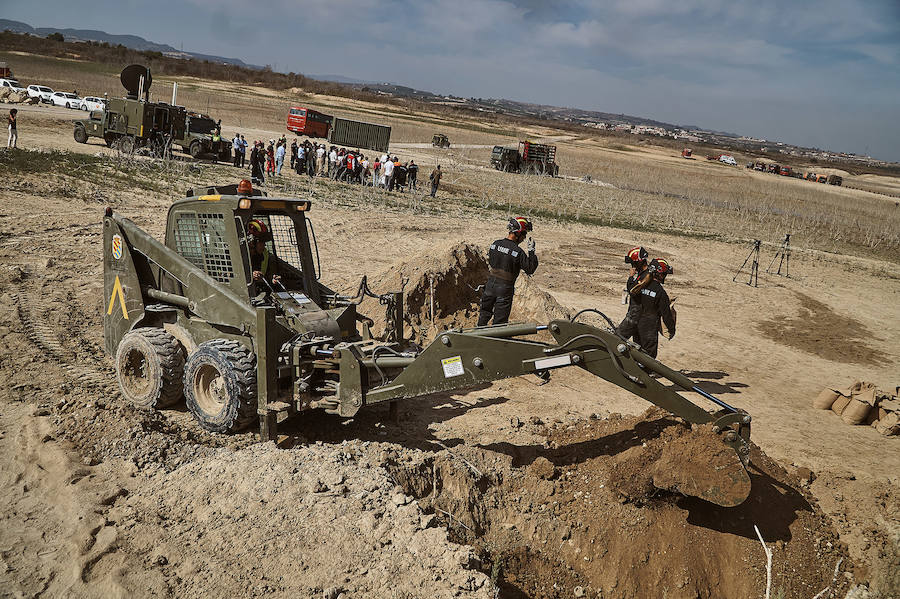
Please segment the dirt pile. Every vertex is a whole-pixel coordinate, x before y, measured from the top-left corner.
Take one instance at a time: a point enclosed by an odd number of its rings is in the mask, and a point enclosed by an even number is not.
[[[449,542],[446,529],[437,527],[438,518],[424,514],[412,498],[400,492],[388,478],[381,464],[423,458],[386,444],[351,441],[336,446],[320,444],[275,452],[270,444],[259,444],[237,452],[225,450],[168,473],[161,473],[142,482],[112,510],[109,517],[124,531],[130,551],[147,557],[152,569],[162,573],[173,596],[233,596],[318,597],[342,594],[346,597],[493,597],[492,586],[487,576],[472,569],[479,561],[471,548]]]
[[[761,597],[765,583],[765,558],[753,528],[756,524],[775,553],[773,594],[788,597],[809,598],[831,584],[835,562],[844,557],[842,569],[850,568],[844,548],[811,497],[799,489],[799,482],[755,448],[750,473],[753,484],[749,499],[737,508],[721,508],[698,499],[677,496],[653,486],[644,453],[657,452],[659,443],[672,444],[682,450],[691,446],[690,428],[670,417],[651,411],[640,417],[588,421],[545,429],[546,443],[530,447],[496,444],[487,448],[458,447],[418,463],[393,467],[394,480],[442,519],[456,538],[480,549],[485,568],[509,597],[645,597],[651,588],[661,597]],[[834,590],[844,590],[848,580],[842,574]]]
[[[486,282],[488,275],[488,265],[485,251],[477,245],[464,243],[457,245],[439,257],[427,257],[412,263],[405,263],[384,276],[378,285],[378,289],[398,289],[406,281],[405,298],[408,315],[407,324],[410,328],[413,339],[419,341],[433,338],[436,332],[453,328],[473,327],[477,324],[480,295],[478,288]],[[511,320],[546,322],[552,319],[567,317],[569,312],[527,276],[521,275],[517,281]]]

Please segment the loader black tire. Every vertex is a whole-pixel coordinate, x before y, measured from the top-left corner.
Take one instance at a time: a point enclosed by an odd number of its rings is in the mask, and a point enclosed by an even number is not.
[[[196,159],[200,157],[202,153],[202,147],[199,141],[194,140],[189,147],[189,153],[192,158]]]
[[[183,395],[183,376],[185,360],[185,353],[183,347],[172,335],[160,328],[140,328],[132,331],[123,336],[116,353],[116,376],[122,395],[136,407],[143,410],[150,410],[169,407],[178,403]]]
[[[184,374],[184,392],[187,406],[203,429],[211,432],[222,433],[241,430],[257,420],[257,398],[256,359],[252,352],[236,341],[216,339],[200,344],[197,350],[188,358]]]

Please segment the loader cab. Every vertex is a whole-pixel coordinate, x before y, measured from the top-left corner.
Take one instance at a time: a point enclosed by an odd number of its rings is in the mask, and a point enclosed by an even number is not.
[[[190,196],[174,202],[170,208],[167,222],[166,245],[202,270],[214,280],[229,287],[232,292],[252,303],[270,289],[263,282],[253,282],[251,272],[250,241],[246,227],[252,218],[262,221],[272,234],[266,245],[285,289],[279,286],[276,291],[303,294],[312,304],[321,305],[321,287],[318,282],[319,273],[317,250],[311,249],[315,245],[312,224],[305,216],[311,204],[308,200],[269,198],[258,192],[245,196],[237,194],[236,185],[189,191]],[[181,294],[181,286],[190,284],[169,277],[160,281],[162,290]]]

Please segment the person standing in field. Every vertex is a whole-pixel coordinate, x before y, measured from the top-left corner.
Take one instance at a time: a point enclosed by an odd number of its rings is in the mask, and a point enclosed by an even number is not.
[[[241,161],[241,151],[242,147],[240,135],[236,133],[232,140],[233,162],[233,167],[240,167]]]
[[[639,314],[637,322],[637,328],[641,350],[655,359],[658,353],[658,336],[661,319],[667,330],[669,340],[674,337],[676,324],[674,315],[671,307],[671,301],[662,285],[667,275],[673,272],[671,265],[664,259],[653,259],[647,268],[648,282],[640,288],[638,292],[632,294],[632,301],[639,303]],[[641,284],[640,280],[632,289],[636,288]]]
[[[619,335],[627,339],[632,338],[636,343],[640,344],[638,325],[641,309],[639,298],[634,295],[650,282],[650,274],[647,270],[648,266],[648,253],[644,247],[638,246],[629,250],[625,257],[625,262],[630,265],[630,274],[626,282],[625,293],[623,297],[623,303],[628,303],[628,308],[625,317],[619,325],[616,330]],[[640,286],[636,287],[640,282]]]
[[[291,151],[290,158],[290,169],[294,171],[298,157],[298,153],[299,147],[295,138],[291,143],[290,150]]]
[[[251,180],[254,183],[260,183],[264,182],[263,170],[261,165],[262,161],[260,157],[261,152],[259,143],[255,142],[252,150],[250,154]]]
[[[431,185],[431,191],[430,196],[434,198],[438,189],[442,175],[441,166],[437,165],[436,169],[433,170],[429,178]]]
[[[8,117],[8,138],[7,149],[13,148],[17,148],[17,109],[10,109]]]
[[[316,151],[316,156],[317,172],[318,176],[326,176],[327,166],[327,161],[326,150],[324,144],[320,144]]]
[[[240,162],[240,167],[244,169],[247,150],[248,145],[249,145],[244,136],[245,135],[241,135]]]
[[[392,182],[394,167],[394,163],[389,156],[388,159],[382,164],[383,170],[384,188],[389,191],[392,190],[393,185]]]
[[[410,191],[417,190],[416,181],[417,183],[418,165],[413,161],[415,160],[410,160],[407,167],[407,176],[408,184]]]
[[[529,239],[527,253],[519,247],[533,228],[532,222],[523,217],[509,219],[507,237],[497,240],[491,244],[488,255],[489,269],[489,276],[482,293],[479,316],[477,326],[486,326],[493,317],[493,325],[504,324],[508,322],[513,300],[515,282],[521,270],[531,276],[539,266],[533,239]]]
[[[276,154],[275,160],[276,160],[276,174],[280,176],[283,167],[286,151],[285,145],[280,140],[277,145]]]
[[[274,174],[275,170],[275,160],[274,139],[271,139],[265,151],[266,153],[266,174],[270,175]]]

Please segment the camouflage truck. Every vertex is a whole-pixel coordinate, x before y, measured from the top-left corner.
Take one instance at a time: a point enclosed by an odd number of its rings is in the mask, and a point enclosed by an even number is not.
[[[185,118],[184,136],[174,140],[174,144],[180,146],[184,152],[195,158],[211,154],[218,160],[229,161],[232,155],[232,146],[230,141],[221,139],[221,121],[215,121],[209,115],[188,111]],[[220,138],[218,142],[214,141],[217,131]]]
[[[124,153],[131,153],[138,149],[145,148],[155,155],[160,155],[176,140],[184,138],[187,114],[185,108],[158,102],[147,102],[142,100],[127,98],[114,98],[109,100],[105,111],[93,111],[88,118],[74,122],[74,139],[80,143],[87,143],[90,136],[104,139],[108,147],[115,147]]]
[[[161,156],[169,152],[174,141],[185,137],[185,128],[187,120],[187,112],[184,107],[162,102],[150,102],[149,91],[152,81],[150,69],[142,65],[129,65],[121,71],[120,79],[127,92],[126,98],[113,98],[108,101],[105,110],[92,112],[88,119],[75,121],[73,136],[78,143],[87,143],[90,137],[101,137],[109,147],[115,147],[124,153],[131,153],[138,149],[147,149],[153,155]]]

